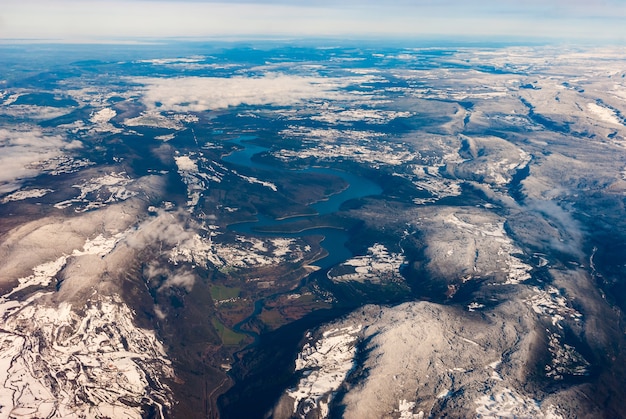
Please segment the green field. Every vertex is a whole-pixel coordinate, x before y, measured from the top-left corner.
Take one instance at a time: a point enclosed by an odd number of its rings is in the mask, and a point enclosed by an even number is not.
[[[220,285],[213,285],[210,290],[212,299],[216,301],[221,301],[230,299],[238,297],[240,293],[240,288],[236,287],[233,288]]]
[[[217,319],[212,319],[212,323],[220,338],[224,346],[234,346],[238,345],[246,339],[246,335],[239,333],[237,333],[232,330],[228,328]]]

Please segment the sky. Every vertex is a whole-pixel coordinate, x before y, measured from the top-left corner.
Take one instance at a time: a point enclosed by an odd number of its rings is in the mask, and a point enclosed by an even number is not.
[[[206,38],[221,37],[341,37],[364,38],[406,37],[457,38],[497,38],[557,39],[569,41],[608,42],[626,43],[626,0],[324,0],[236,0],[232,1],[190,0],[181,1],[167,0],[2,0],[0,7],[0,39],[52,39],[66,41],[85,41],[101,39],[192,37]]]

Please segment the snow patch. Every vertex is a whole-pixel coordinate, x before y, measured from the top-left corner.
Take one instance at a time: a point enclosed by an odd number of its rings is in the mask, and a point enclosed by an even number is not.
[[[125,233],[119,233],[108,238],[101,234],[97,236],[93,239],[88,239],[85,243],[82,251],[74,250],[72,254],[73,256],[92,255],[96,255],[102,257],[110,253],[115,247],[121,238],[125,236]]]
[[[184,129],[186,123],[196,122],[198,121],[198,117],[194,115],[184,113],[180,114],[165,115],[156,111],[150,111],[142,113],[139,117],[126,119],[123,124],[130,127],[143,126],[175,130],[178,131]]]
[[[424,412],[422,411],[416,414],[413,413],[413,409],[415,408],[415,402],[410,402],[404,399],[399,401],[398,411],[400,414],[400,419],[424,419]]]
[[[498,283],[513,284],[518,284],[531,278],[530,274],[532,267],[521,260],[517,255],[523,254],[522,250],[516,246],[506,233],[502,219],[482,210],[468,208],[463,210],[446,210],[434,212],[423,224],[432,231],[427,252],[430,259],[429,268],[439,275],[448,276],[454,275],[461,278],[464,283],[474,278],[496,276]]]
[[[268,188],[275,192],[277,191],[277,186],[273,183],[265,181],[262,181],[254,177],[239,175],[240,177],[250,183],[255,184],[259,184]]]
[[[393,282],[403,282],[404,280],[400,272],[400,267],[405,263],[405,259],[402,254],[389,252],[384,245],[377,243],[368,248],[367,255],[355,257],[332,269],[327,274],[329,279],[336,282],[356,281],[357,282],[368,282],[378,284]]]
[[[104,207],[109,204],[126,200],[137,195],[137,193],[126,188],[134,181],[124,172],[112,172],[105,175],[85,180],[81,183],[71,186],[80,190],[80,194],[75,198],[57,203],[54,206],[59,209],[63,209],[71,206],[75,206],[75,212],[84,212],[95,209]]]
[[[152,331],[138,328],[133,324],[134,314],[118,296],[104,297],[90,301],[80,314],[76,313],[68,303],[62,303],[57,307],[46,305],[43,301],[47,293],[38,292],[23,303],[0,298],[0,310],[3,326],[0,332],[0,402],[3,417],[39,417],[60,418],[113,417],[142,418],[141,406],[152,405],[164,417],[163,408],[171,406],[171,391],[162,381],[162,377],[173,376],[173,371],[162,346]]]
[[[364,122],[368,124],[385,124],[397,118],[406,118],[413,115],[409,112],[389,111],[385,111],[374,109],[353,109],[337,112],[323,112],[319,115],[312,116],[311,119],[316,121],[325,122],[331,124],[338,124],[348,122]]]
[[[538,402],[531,398],[523,396],[514,390],[505,388],[500,391],[485,395],[474,402],[477,405],[476,410],[477,418],[494,418],[518,418],[522,417],[543,418],[550,418],[555,419],[561,417],[552,410],[550,410],[549,416],[542,411]]]
[[[108,122],[117,115],[116,111],[110,108],[105,108],[95,112],[90,113],[90,121],[95,124],[103,124]]]
[[[354,358],[356,354],[356,344],[361,327],[357,325],[338,329],[332,329],[323,333],[322,338],[314,342],[307,342],[295,362],[295,371],[303,371],[303,375],[296,387],[287,391],[288,396],[294,399],[294,416],[304,419],[309,411],[327,405],[333,397],[333,393],[338,389],[354,366]],[[327,417],[328,409],[320,408],[320,417]]]
[[[556,287],[549,286],[546,290],[542,290],[536,287],[533,287],[534,294],[525,300],[531,307],[535,313],[536,313],[551,320],[552,325],[562,329],[561,322],[567,318],[577,321],[582,320],[582,314],[576,310],[569,306],[567,299],[561,295],[560,291]]]
[[[14,294],[29,287],[47,287],[51,283],[53,279],[67,263],[67,256],[61,256],[55,260],[43,263],[34,267],[33,270],[33,274],[18,279],[19,285],[10,292],[4,296],[0,297],[0,302]]]
[[[282,238],[267,238],[262,240],[257,238],[251,237],[238,236],[233,243],[221,243],[215,239],[219,233],[212,232],[207,239],[195,234],[177,244],[170,253],[169,262],[175,264],[186,262],[193,263],[203,267],[211,265],[219,268],[226,267],[243,269],[277,265],[286,261],[293,262],[298,262],[302,261],[306,252],[310,251],[309,247],[300,245],[296,239]]]
[[[20,190],[12,193],[6,196],[0,200],[0,203],[4,204],[9,202],[42,197],[49,193],[54,191],[51,189],[28,189],[24,190]]]
[[[613,110],[599,105],[595,103],[587,103],[587,109],[593,114],[601,120],[608,123],[621,126],[622,124]]]

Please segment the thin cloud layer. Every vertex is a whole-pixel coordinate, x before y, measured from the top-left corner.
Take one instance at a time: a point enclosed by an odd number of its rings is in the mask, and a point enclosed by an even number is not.
[[[191,272],[182,272],[180,273],[175,273],[168,277],[166,281],[162,284],[159,290],[164,290],[164,289],[177,287],[186,289],[190,293],[195,283],[195,275]]]
[[[303,77],[276,74],[258,78],[240,77],[224,78],[202,77],[168,78],[144,78],[133,80],[145,85],[142,100],[149,109],[167,110],[180,112],[214,110],[237,106],[242,104],[253,105],[265,105],[288,106],[316,99],[331,99],[336,100],[348,95],[337,90],[348,84],[349,80],[319,78],[315,77]]]
[[[19,188],[26,179],[32,178],[46,171],[46,162],[61,156],[67,151],[82,147],[82,143],[78,141],[67,142],[60,136],[56,135],[52,136],[44,134],[40,129],[34,128],[27,130],[18,130],[0,129],[0,194],[12,192]]]

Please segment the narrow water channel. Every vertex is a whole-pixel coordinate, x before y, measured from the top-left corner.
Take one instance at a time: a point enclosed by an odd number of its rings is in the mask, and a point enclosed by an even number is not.
[[[229,163],[274,172],[283,172],[287,175],[291,172],[300,172],[313,173],[336,176],[342,178],[349,186],[339,193],[330,196],[326,199],[312,204],[311,208],[319,215],[331,214],[338,211],[342,204],[348,200],[381,194],[382,189],[379,185],[370,180],[355,174],[330,168],[312,167],[301,169],[287,169],[269,165],[251,160],[254,155],[268,151],[268,148],[250,143],[255,137],[243,136],[232,141],[244,148],[225,156],[222,160]],[[261,233],[257,230],[265,227],[278,226],[296,221],[301,217],[293,217],[282,220],[277,220],[258,213],[256,221],[240,223],[229,226],[231,230],[247,234],[264,235],[271,235],[285,237],[299,237],[317,235],[325,237],[321,244],[328,253],[326,257],[317,261],[315,265],[323,269],[327,269],[351,257],[351,252],[344,246],[349,237],[344,230],[332,228],[315,228],[295,233]]]
[[[233,378],[237,376],[235,386],[219,399],[220,415],[225,418],[262,417],[273,405],[275,401],[286,387],[293,384],[293,361],[299,349],[297,345],[305,331],[349,312],[349,307],[345,307],[316,311],[295,322],[286,325],[272,332],[255,337],[255,344],[245,350],[243,358],[234,365]],[[272,226],[277,226],[297,221],[299,217],[277,220],[259,213],[256,221],[236,224],[229,226],[231,230],[245,234],[266,235],[285,237],[300,237],[310,235],[321,235],[325,239],[320,243],[329,255],[314,263],[322,269],[313,273],[311,277],[324,276],[329,268],[342,262],[353,256],[345,245],[350,237],[345,230],[330,228],[316,228],[294,233],[262,233],[254,229]],[[318,215],[331,214],[338,211],[343,203],[351,199],[381,194],[382,189],[378,184],[355,174],[329,168],[309,167],[297,171],[337,176],[345,180],[349,186],[343,191],[311,205]],[[269,149],[250,143],[255,137],[241,137],[233,141],[244,148],[221,159],[227,163],[275,172],[284,172],[289,175],[290,170],[253,161],[252,157],[256,154],[264,152]],[[249,331],[243,330],[241,326],[262,311],[264,300],[256,301],[254,313],[249,317],[233,327],[235,331],[252,335]]]

